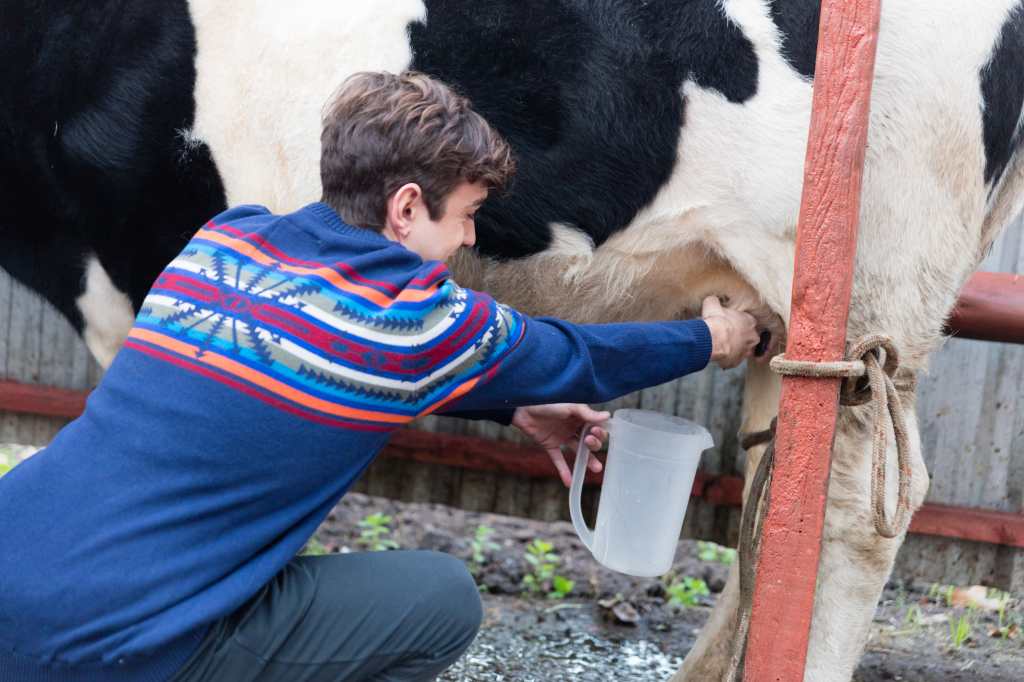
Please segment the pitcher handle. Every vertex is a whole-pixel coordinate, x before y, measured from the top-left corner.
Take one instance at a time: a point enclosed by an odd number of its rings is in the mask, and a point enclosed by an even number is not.
[[[576,454],[570,491],[570,514],[573,525],[578,535],[587,548],[593,551],[594,533],[587,525],[583,517],[581,506],[581,495],[590,454],[585,442],[585,438],[595,424],[587,423],[582,429]]]

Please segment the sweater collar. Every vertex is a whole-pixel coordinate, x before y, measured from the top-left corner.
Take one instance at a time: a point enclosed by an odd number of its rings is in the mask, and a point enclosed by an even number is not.
[[[315,202],[306,207],[328,227],[343,234],[376,243],[387,245],[396,244],[380,233],[371,229],[350,225],[343,221],[334,209],[322,202]]]

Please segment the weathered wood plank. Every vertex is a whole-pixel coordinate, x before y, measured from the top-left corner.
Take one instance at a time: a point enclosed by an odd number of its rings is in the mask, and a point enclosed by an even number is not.
[[[35,383],[39,382],[42,339],[41,330],[43,303],[42,299],[29,293],[21,284],[11,280],[11,304],[7,321],[7,350],[6,377],[24,383]],[[36,425],[40,418],[35,416],[6,414],[0,426],[0,437],[9,442],[38,445],[35,441]]]
[[[80,390],[88,388],[96,384],[102,372],[71,325],[50,305],[0,270],[0,379],[10,379],[29,384],[40,384]],[[3,412],[0,418],[0,439],[44,445],[70,420],[66,417],[47,417]]]
[[[14,285],[13,280],[9,274],[0,268],[0,377],[8,379],[8,362],[11,326],[10,322],[14,293]]]

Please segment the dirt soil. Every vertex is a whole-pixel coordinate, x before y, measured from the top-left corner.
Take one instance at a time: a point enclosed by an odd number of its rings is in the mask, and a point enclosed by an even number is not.
[[[450,682],[602,680],[655,681],[669,678],[693,644],[726,580],[728,565],[699,559],[696,541],[680,541],[672,571],[666,579],[633,578],[602,567],[589,554],[568,523],[536,521],[505,516],[468,512],[439,505],[404,503],[352,493],[344,497],[315,536],[328,552],[363,550],[358,522],[374,512],[392,516],[390,537],[402,548],[424,548],[447,552],[471,562],[473,534],[481,524],[495,529],[489,539],[498,546],[487,550],[477,573],[485,609],[485,623],[471,649],[442,679]],[[887,680],[920,681],[1024,681],[1024,637],[991,636],[1000,625],[998,613],[977,609],[952,608],[931,584],[889,583],[877,609],[868,646],[854,679],[860,682]],[[559,558],[557,573],[575,582],[571,593],[563,599],[523,596],[522,580],[531,568],[524,558],[527,546],[536,538],[550,542]],[[684,576],[704,580],[711,593],[698,597],[696,606],[671,605],[665,584],[680,581]],[[1022,620],[1016,600],[1003,613],[1004,631],[1015,635]],[[956,648],[951,631],[963,616],[969,624],[967,639]]]

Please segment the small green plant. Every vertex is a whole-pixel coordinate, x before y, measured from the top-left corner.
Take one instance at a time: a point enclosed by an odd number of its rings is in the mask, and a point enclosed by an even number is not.
[[[970,637],[972,629],[971,616],[970,612],[961,614],[957,619],[950,619],[950,640],[951,644],[954,649],[959,649],[963,644]]]
[[[720,563],[727,565],[734,563],[736,556],[736,550],[731,548],[721,546],[712,542],[698,541],[697,545],[698,549],[698,558],[703,561]]]
[[[562,599],[574,589],[575,582],[559,575],[555,575],[552,580],[552,590],[548,592],[547,598],[551,599]]]
[[[922,627],[924,622],[924,615],[919,605],[913,604],[908,607],[903,619],[902,625],[899,630],[894,630],[894,634],[901,635],[917,633]]]
[[[710,592],[707,585],[704,580],[685,576],[682,580],[673,582],[666,588],[666,592],[670,595],[669,603],[681,606],[685,608],[698,605],[701,597],[708,596]]]
[[[325,546],[313,535],[307,542],[300,555],[307,556],[316,556],[329,554],[329,552]]]
[[[894,605],[897,611],[902,611],[906,608],[908,596],[904,587],[900,586],[897,589],[894,601]]]
[[[928,597],[937,602],[944,602],[947,607],[952,607],[953,603],[953,596],[955,587],[951,585],[942,585],[934,582],[929,589]]]
[[[553,551],[554,547],[551,543],[535,538],[528,546],[524,558],[532,570],[524,576],[522,582],[524,590],[532,594],[546,594],[548,599],[561,599],[570,593],[574,587],[575,582],[555,573],[562,559]]]
[[[358,527],[362,529],[356,542],[372,551],[381,551],[399,548],[398,543],[390,537],[391,531],[390,524],[393,517],[380,513],[375,513],[369,515],[358,523]]]
[[[904,628],[915,630],[921,626],[923,619],[923,615],[919,606],[915,604],[908,608],[903,621]]]
[[[493,528],[485,525],[478,525],[474,532],[474,536],[471,542],[471,559],[468,566],[469,571],[474,577],[478,576],[488,558],[487,554],[497,550],[501,547],[490,539],[495,532]]]
[[[1019,632],[1024,621],[1020,614],[1011,609],[1011,604],[1013,600],[1012,596],[1008,593],[992,590],[992,596],[999,600],[998,617],[998,624],[990,634],[1005,639],[1013,639],[1019,636]]]

